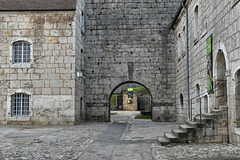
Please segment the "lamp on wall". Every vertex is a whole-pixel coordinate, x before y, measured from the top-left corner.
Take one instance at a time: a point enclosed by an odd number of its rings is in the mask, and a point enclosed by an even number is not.
[[[83,71],[82,69],[77,71],[77,76],[78,78],[82,78],[83,76],[84,69]]]

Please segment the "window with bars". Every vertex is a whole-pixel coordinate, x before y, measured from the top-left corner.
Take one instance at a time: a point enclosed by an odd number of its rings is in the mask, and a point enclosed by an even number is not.
[[[12,105],[11,103],[12,111],[11,116],[14,117],[21,116],[25,117],[23,116],[28,116],[29,114],[29,95],[27,94],[22,93],[18,93],[13,95],[12,96]]]
[[[30,51],[31,53],[30,44],[27,42],[17,42],[13,44],[13,63],[17,64],[18,63],[30,63]]]

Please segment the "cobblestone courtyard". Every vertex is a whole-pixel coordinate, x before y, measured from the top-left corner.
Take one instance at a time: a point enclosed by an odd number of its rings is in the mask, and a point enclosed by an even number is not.
[[[198,144],[170,146],[163,147],[157,144],[155,138],[164,134],[164,132],[169,131],[173,128],[179,127],[177,123],[164,123],[152,122],[149,120],[137,120],[133,118],[136,113],[132,112],[118,112],[117,114],[112,116],[113,122],[109,123],[83,123],[79,125],[70,127],[64,126],[45,127],[27,126],[0,126],[0,160],[31,159],[37,160],[40,159],[70,159],[89,160],[102,159],[111,160],[126,159],[137,160],[141,159],[143,160],[152,159],[156,160],[185,159],[206,159],[210,160],[217,159],[228,160],[233,159],[235,160],[240,159],[240,148],[229,144]]]

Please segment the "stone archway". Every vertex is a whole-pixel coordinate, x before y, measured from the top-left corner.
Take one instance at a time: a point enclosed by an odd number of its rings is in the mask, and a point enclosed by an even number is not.
[[[128,110],[129,112],[129,108],[134,108],[133,112],[134,111],[141,111],[141,113],[151,114],[152,112],[152,95],[149,89],[144,85],[138,82],[132,81],[127,81],[119,84],[114,88],[110,94],[109,99],[109,119],[111,119],[111,111],[114,110]],[[111,103],[112,103],[113,95],[116,94],[116,95],[120,94],[120,93],[117,92],[121,92],[121,95],[118,95],[123,99],[121,103],[122,103],[121,109],[118,105],[120,104],[115,104],[118,106],[114,107],[113,107]],[[130,105],[132,106],[130,107],[125,106],[128,105],[127,102],[125,104],[124,98],[125,100],[127,95],[128,96],[127,90],[125,89],[130,88],[131,88],[134,90],[129,92],[133,92],[132,102],[133,103],[129,104]],[[117,97],[113,97],[117,99],[115,100],[118,101],[117,95]],[[145,96],[145,100],[144,97],[144,96]],[[144,91],[145,93],[143,93]],[[144,94],[146,95],[142,95]],[[142,88],[144,89],[141,89]],[[140,90],[142,91],[139,91]]]
[[[216,99],[215,108],[219,108],[219,106],[226,106],[227,104],[227,87],[226,66],[226,62],[224,54],[222,50],[219,50],[218,54],[216,58],[216,79],[215,83],[216,93]]]
[[[235,74],[235,79],[234,77],[235,81],[235,105],[234,103],[235,109],[235,116],[234,120],[236,127],[236,128],[240,128],[240,68]]]

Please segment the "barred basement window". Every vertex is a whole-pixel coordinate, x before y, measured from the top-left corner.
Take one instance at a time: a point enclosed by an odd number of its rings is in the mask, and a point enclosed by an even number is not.
[[[20,116],[28,116],[29,114],[29,95],[23,93],[20,93],[12,95],[12,112],[11,116],[13,117]]]
[[[30,63],[30,43],[26,42],[17,42],[13,44],[13,63]]]

